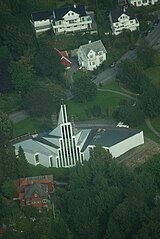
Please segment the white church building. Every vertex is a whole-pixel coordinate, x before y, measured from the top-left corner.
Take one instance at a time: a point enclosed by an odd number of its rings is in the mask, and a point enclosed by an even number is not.
[[[36,165],[40,164],[46,167],[71,167],[76,166],[77,162],[81,163],[85,160],[89,160],[90,155],[90,151],[97,145],[101,146],[112,154],[113,157],[118,157],[131,149],[140,145],[144,144],[143,131],[135,129],[115,127],[97,128],[89,129],[82,129],[78,130],[74,128],[68,118],[65,104],[62,104],[60,110],[57,127],[48,133],[30,136],[26,138],[22,139],[14,143],[16,153],[21,145],[23,149],[27,159],[30,164]]]

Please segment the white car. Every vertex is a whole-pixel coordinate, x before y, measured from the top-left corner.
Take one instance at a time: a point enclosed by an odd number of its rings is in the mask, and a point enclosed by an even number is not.
[[[116,127],[120,127],[129,128],[129,126],[128,125],[124,125],[124,123],[123,122],[119,122]]]

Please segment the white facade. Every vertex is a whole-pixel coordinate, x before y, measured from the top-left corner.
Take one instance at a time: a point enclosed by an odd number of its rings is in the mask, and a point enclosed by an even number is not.
[[[122,30],[127,30],[134,31],[139,29],[139,23],[138,19],[134,16],[133,11],[134,10],[124,8],[123,10],[119,9],[115,9],[117,10],[110,12],[109,16],[110,24],[112,30],[112,34],[114,35],[118,35],[124,31]]]
[[[36,33],[44,32],[49,30],[53,28],[52,27],[51,23],[49,19],[45,20],[39,21],[35,21],[33,24],[33,25],[35,29]]]
[[[126,152],[131,149],[140,145],[144,144],[143,131],[125,128],[114,127],[102,129],[87,129],[77,130],[73,128],[71,122],[68,121],[68,119],[65,105],[61,105],[59,117],[57,127],[50,132],[42,135],[41,136],[37,135],[31,136],[14,144],[16,153],[17,153],[20,146],[21,146],[29,163],[35,165],[41,164],[46,167],[57,167],[55,168],[65,167],[66,168],[75,166],[79,163],[83,164],[84,160],[89,160],[90,156],[90,150],[94,148],[97,144],[101,146],[112,154],[113,157],[118,157]]]
[[[58,9],[58,11],[54,10],[53,13],[53,17],[52,26],[55,33],[55,34],[72,32],[86,30],[90,30],[92,27],[92,21],[91,17],[86,14],[84,7],[80,6],[80,7],[75,5],[71,6],[72,5],[67,5],[66,10],[63,16],[63,12],[62,15],[60,10],[64,11],[63,10],[66,8]],[[83,14],[80,13],[83,12]]]
[[[107,52],[101,41],[99,40],[100,41],[92,42],[91,44],[91,42],[85,45],[79,47],[77,54],[78,56],[78,61],[80,66],[85,68],[90,71],[92,71],[98,68],[106,59],[106,54]]]
[[[159,0],[129,0],[129,3],[136,7],[145,6],[152,5],[156,4]]]

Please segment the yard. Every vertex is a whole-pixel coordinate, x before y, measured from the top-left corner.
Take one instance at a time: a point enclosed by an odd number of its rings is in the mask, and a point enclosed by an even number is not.
[[[13,130],[13,137],[15,138],[19,136],[21,136],[27,134],[33,134],[46,131],[47,130],[53,128],[51,120],[45,119],[39,119],[31,117],[29,117],[25,119],[15,124],[14,123]]]
[[[125,97],[114,93],[108,92],[98,92],[96,97],[95,100],[89,102],[81,103],[75,103],[74,101],[70,101],[67,103],[67,107],[69,116],[73,116],[75,121],[79,120],[80,121],[91,119],[104,118],[111,118],[112,116],[113,111],[115,110],[120,101],[121,101],[127,98]],[[96,116],[96,112],[97,110],[97,114]]]

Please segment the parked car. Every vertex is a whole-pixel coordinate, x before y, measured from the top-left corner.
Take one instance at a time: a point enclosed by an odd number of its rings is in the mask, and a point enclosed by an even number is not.
[[[111,67],[115,67],[116,66],[116,62],[114,62],[109,66]]]

